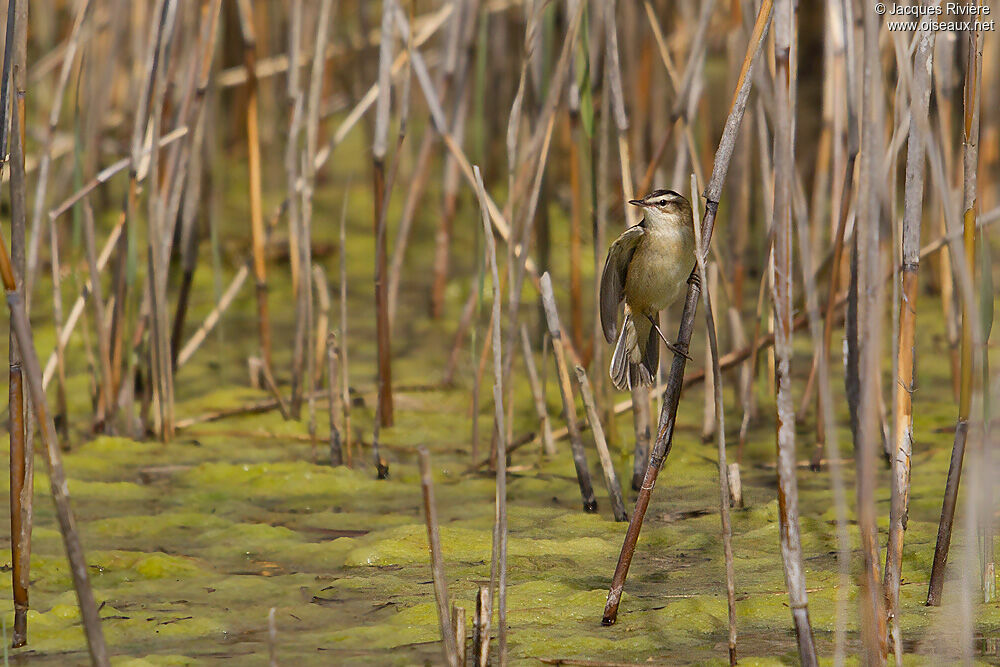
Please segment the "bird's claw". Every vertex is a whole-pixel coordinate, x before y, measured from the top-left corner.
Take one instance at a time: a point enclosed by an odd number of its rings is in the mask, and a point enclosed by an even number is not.
[[[647,315],[647,318],[663,343],[668,349],[676,355],[682,356],[689,361],[694,361],[687,353],[687,352],[677,345],[667,340],[660,329],[655,319],[651,316]]]
[[[683,350],[678,346],[668,341],[664,340],[664,342],[667,348],[676,355],[682,356],[689,361],[693,361],[692,357],[691,357]]]

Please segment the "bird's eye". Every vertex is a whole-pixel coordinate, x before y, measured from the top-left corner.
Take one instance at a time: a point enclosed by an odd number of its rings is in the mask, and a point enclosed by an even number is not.
[[[660,206],[665,206],[667,202],[667,200],[663,199],[665,200],[660,200],[659,203]]]

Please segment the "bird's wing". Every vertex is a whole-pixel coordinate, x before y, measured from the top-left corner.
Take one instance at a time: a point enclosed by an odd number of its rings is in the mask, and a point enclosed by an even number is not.
[[[618,307],[624,297],[624,289],[628,267],[637,246],[644,233],[644,229],[641,224],[629,228],[618,237],[609,250],[601,278],[600,297],[600,314],[604,335],[609,343],[614,342],[617,331],[617,321]]]

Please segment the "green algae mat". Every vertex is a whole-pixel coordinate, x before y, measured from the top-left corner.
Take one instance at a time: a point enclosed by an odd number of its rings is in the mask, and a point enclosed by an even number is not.
[[[270,415],[246,416],[203,425],[167,444],[99,436],[65,455],[70,485],[109,645],[118,665],[261,664],[267,660],[267,614],[276,608],[277,655],[282,664],[437,664],[441,658],[414,444],[427,444],[432,451],[450,597],[471,612],[477,587],[489,579],[494,483],[489,474],[468,474],[467,404],[464,391],[400,393],[397,426],[383,431],[391,478],[376,481],[367,445],[354,448],[354,468],[330,468],[303,438],[305,426]],[[612,521],[605,496],[597,515],[583,514],[567,445],[554,460],[545,460],[534,445],[515,453],[510,477],[509,612],[511,658],[516,661],[581,658],[625,662],[724,662],[727,630],[714,448],[698,442],[694,418],[687,418],[660,479],[626,589],[617,626],[600,627],[603,603],[626,525]],[[740,662],[796,661],[780,557],[774,471],[769,466],[768,418],[759,423],[743,464],[746,508],[733,513]],[[934,430],[949,423],[951,410],[917,411],[921,444],[914,459],[914,489],[904,568],[902,625],[913,660],[955,648],[954,599],[938,610],[923,607],[950,434]],[[34,534],[29,647],[9,655],[15,663],[84,664],[84,638],[43,472],[36,475],[37,523]],[[835,529],[828,474],[801,469],[802,527],[811,616],[821,652],[831,655],[838,583]],[[211,395],[184,409],[238,405],[260,395],[249,390]],[[1000,631],[1000,605],[977,605],[977,629],[983,638]],[[11,624],[9,541],[0,555],[7,627]],[[851,648],[857,648],[856,588],[851,587],[846,621]],[[684,398],[687,415],[700,414],[700,392],[692,389]],[[619,419],[619,442],[626,442],[630,419]],[[364,410],[354,410],[360,433],[368,427]],[[616,456],[620,475],[628,471],[628,456]],[[963,538],[959,531],[953,558],[961,558]],[[879,510],[887,510],[887,492],[880,494]]]

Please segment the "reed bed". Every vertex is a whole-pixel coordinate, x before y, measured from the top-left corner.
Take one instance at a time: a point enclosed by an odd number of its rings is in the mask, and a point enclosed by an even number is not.
[[[675,486],[670,451],[709,457],[718,468],[719,549],[699,554],[724,563],[711,585],[726,592],[728,622],[715,629],[736,665],[738,607],[756,590],[742,542],[752,514],[776,497],[774,560],[783,573],[787,640],[803,665],[857,651],[866,664],[902,663],[933,632],[955,631],[958,658],[984,653],[976,618],[996,606],[995,355],[991,356],[997,222],[1000,218],[1000,50],[987,1],[954,10],[969,25],[942,27],[920,19],[954,11],[933,0],[889,4],[840,0],[809,4],[780,0],[602,2],[594,0],[323,0],[319,2],[55,0],[11,0],[0,7],[4,35],[0,127],[6,225],[0,263],[8,303],[12,646],[32,646],[33,451],[43,455],[92,663],[109,664],[106,644],[60,457],[100,435],[159,440],[164,448],[210,431],[312,444],[313,463],[338,475],[376,477],[387,495],[399,484],[422,484],[441,661],[465,665],[468,607],[476,665],[537,658],[564,664],[605,664],[613,651],[563,657],[521,654],[517,578],[525,574],[520,489],[571,479],[580,498],[551,498],[560,511],[596,514],[573,521],[625,521],[615,568],[587,582],[587,591],[608,588],[605,607],[581,610],[595,643],[620,640],[619,614],[649,598],[673,599],[672,579],[627,583],[632,563],[670,559],[662,540],[639,540],[677,510],[655,484]],[[689,193],[697,245],[682,303],[659,315],[659,331],[677,331],[649,385],[615,393],[597,307],[607,245],[644,215],[629,202],[659,187]],[[434,487],[472,489],[486,475],[493,490],[491,553],[482,548],[476,581],[447,581],[451,511],[439,522]],[[810,608],[814,562],[836,561],[833,632],[814,632]],[[461,398],[461,426],[443,438],[412,414],[424,396]],[[828,551],[811,539],[816,507],[800,506],[800,489],[829,488]],[[912,479],[951,445],[940,496],[916,502]],[[956,604],[957,617],[935,616],[923,634],[903,585],[927,586],[926,605]],[[937,524],[936,547],[907,538],[911,513]],[[199,404],[208,387],[256,392],[224,407]],[[282,429],[209,424],[275,413]],[[947,361],[947,382],[928,387],[924,369],[939,357]],[[270,603],[266,631],[271,664],[278,663],[276,612]],[[610,502],[599,507],[591,477],[602,477]],[[756,634],[740,627],[740,656]],[[924,330],[940,318],[942,334],[933,340]],[[933,436],[947,425],[951,442]]]

